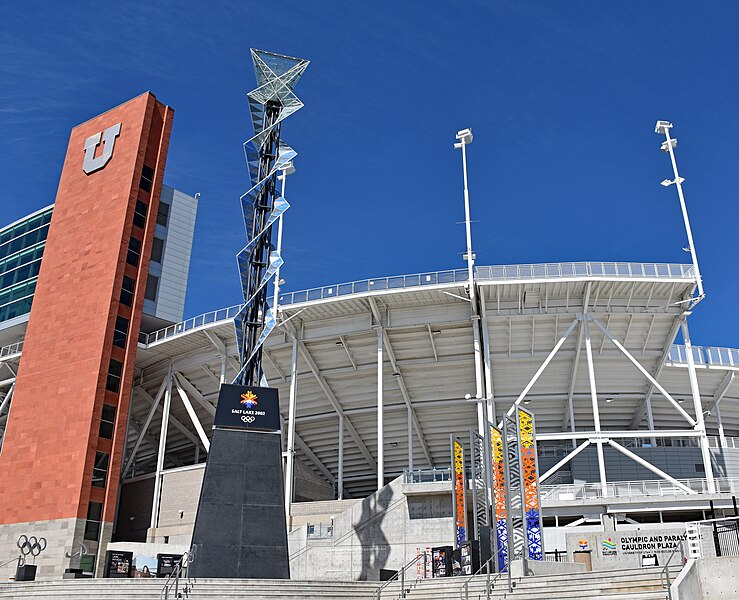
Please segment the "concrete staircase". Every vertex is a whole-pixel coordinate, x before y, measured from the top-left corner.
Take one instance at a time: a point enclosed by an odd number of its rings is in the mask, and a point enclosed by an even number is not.
[[[490,597],[497,600],[502,599],[589,600],[665,600],[668,592],[661,586],[660,575],[662,567],[609,571],[605,571],[571,574],[535,576],[512,580],[515,585],[513,593],[507,591],[507,581],[503,575],[496,583]],[[460,598],[460,590],[467,578],[458,577],[449,579],[421,580],[406,597],[409,600],[455,600]],[[482,600],[486,599],[485,588],[485,575],[475,578],[469,587],[469,600]],[[400,587],[393,583],[382,593],[382,600],[393,600],[399,597]],[[677,568],[671,572],[672,581],[678,572]]]
[[[227,599],[272,600],[278,598],[315,600],[324,599],[370,600],[379,584],[375,582],[341,582],[319,581],[273,580],[200,579],[191,581],[192,589],[180,597],[184,600],[214,600]],[[0,600],[159,600],[165,579],[89,579],[85,580],[64,580],[56,581],[0,584]],[[169,595],[169,600],[175,600],[173,587]]]
[[[493,599],[600,600],[666,600],[667,594],[660,584],[660,567],[615,571],[529,577],[517,580],[513,593],[508,593],[505,579],[498,580],[491,595]],[[341,582],[321,581],[201,579],[192,582],[192,588],[187,595],[181,595],[186,600],[248,599],[253,600],[289,599],[316,600],[322,599],[371,600],[379,582]],[[127,580],[93,579],[0,584],[0,600],[159,600],[164,579],[133,579]],[[410,600],[455,600],[460,598],[460,590],[467,578],[458,577],[407,583],[406,587],[413,587],[406,598]],[[485,577],[479,575],[469,587],[469,600],[483,600],[485,596]],[[400,594],[400,584],[394,581],[382,592],[382,600],[396,600]],[[173,590],[168,598],[174,600]]]

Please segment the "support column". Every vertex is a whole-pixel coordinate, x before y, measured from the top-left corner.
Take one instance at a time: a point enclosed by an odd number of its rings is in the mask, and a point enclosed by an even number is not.
[[[160,496],[166,446],[166,442],[171,405],[172,389],[172,381],[173,375],[171,365],[167,375],[167,384],[165,392],[164,403],[162,415],[157,462],[150,527],[152,530],[158,526],[158,521],[160,505]]]
[[[227,374],[226,376],[227,364],[227,358],[226,354],[222,354],[221,357],[220,383],[223,384],[227,382],[226,380]]]
[[[338,458],[338,487],[337,494],[338,500],[343,500],[344,476],[344,419],[343,415],[339,415]]]
[[[291,375],[289,397],[289,407],[287,431],[286,467],[285,484],[285,503],[286,519],[290,517],[293,498],[293,493],[295,442],[295,424],[296,412],[298,368],[297,370],[298,350],[298,340],[296,335],[292,342],[291,365]]]
[[[699,439],[707,483],[708,493],[715,493],[715,484],[713,473],[710,451],[707,437],[702,404],[698,384],[693,351],[686,319],[681,324],[688,366],[688,370],[696,420],[694,427],[695,431],[700,433]]]
[[[482,356],[480,339],[479,322],[480,318],[473,307],[473,313],[471,319],[473,331],[474,356],[476,384],[476,398],[481,399],[485,398],[483,387],[483,377]],[[477,402],[478,432],[480,435],[484,435],[485,409],[482,402]],[[471,295],[471,301],[476,302],[473,292]]]
[[[409,471],[413,470],[413,433],[412,410],[410,406],[407,406],[407,433],[408,455],[408,467],[407,467]]]
[[[599,409],[596,384],[592,352],[592,348],[587,315],[583,315],[582,322],[582,326],[584,335],[589,379],[595,432],[601,433],[601,425],[599,415]],[[596,441],[599,467],[599,473],[603,498],[607,497],[607,480],[605,466],[603,444],[603,439],[599,437]]]
[[[377,478],[378,490],[384,486],[384,417],[383,394],[383,331],[381,326],[377,326],[378,339],[377,344],[377,441],[378,445],[377,454]]]
[[[727,447],[727,441],[725,435],[720,409],[719,403],[716,403],[714,409],[715,409],[718,427],[719,437],[721,449]]]
[[[483,355],[484,370],[485,396],[487,400],[486,404],[487,410],[487,420],[491,423],[495,423],[495,399],[492,374],[492,366],[490,352],[490,348],[489,331],[486,310],[486,303],[485,294],[481,292],[480,299],[481,321],[480,323],[482,331]]]
[[[654,420],[651,398],[649,394],[645,399],[646,412],[648,425],[648,430],[655,431]],[[653,447],[657,445],[656,437],[652,437],[650,441]]]

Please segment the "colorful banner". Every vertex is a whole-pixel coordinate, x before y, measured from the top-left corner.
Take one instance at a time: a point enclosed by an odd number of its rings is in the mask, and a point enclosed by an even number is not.
[[[464,454],[464,449],[461,443],[457,438],[453,438],[452,443],[454,486],[453,492],[454,504],[455,540],[457,549],[467,540],[466,493],[465,469]]]
[[[528,558],[532,560],[543,560],[542,523],[539,490],[537,451],[534,420],[533,414],[523,409],[518,409],[518,429],[520,448],[521,474],[523,488],[525,533]]]
[[[503,435],[496,427],[490,426],[492,458],[492,467],[494,514],[498,554],[498,571],[504,571],[506,567],[508,554],[508,526],[506,492]]]

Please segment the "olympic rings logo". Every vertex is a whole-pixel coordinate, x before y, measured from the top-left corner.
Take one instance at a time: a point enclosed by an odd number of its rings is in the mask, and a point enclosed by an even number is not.
[[[17,545],[23,556],[28,556],[29,554],[35,557],[47,548],[47,540],[43,537],[38,538],[35,536],[30,536],[22,535],[18,538]]]
[[[255,421],[255,417],[250,415],[243,415],[242,417],[241,415],[241,420],[246,423],[252,423]]]

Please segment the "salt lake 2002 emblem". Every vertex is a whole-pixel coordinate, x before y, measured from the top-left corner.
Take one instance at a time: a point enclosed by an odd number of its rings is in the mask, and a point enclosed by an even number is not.
[[[252,408],[258,404],[258,396],[251,391],[246,391],[248,392],[241,394],[241,398],[240,404],[244,405],[248,409]]]

